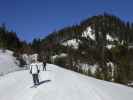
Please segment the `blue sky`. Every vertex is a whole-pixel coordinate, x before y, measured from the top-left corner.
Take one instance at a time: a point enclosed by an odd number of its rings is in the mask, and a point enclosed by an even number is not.
[[[104,12],[107,12],[115,15],[126,21],[130,21],[133,22],[133,12],[132,14],[133,6],[133,0],[0,0],[0,23],[6,23],[7,27],[12,30],[16,32],[21,39],[30,42],[34,38],[45,37],[49,33],[62,28],[66,26],[72,25],[77,23],[77,24],[81,21],[91,16],[100,14]]]

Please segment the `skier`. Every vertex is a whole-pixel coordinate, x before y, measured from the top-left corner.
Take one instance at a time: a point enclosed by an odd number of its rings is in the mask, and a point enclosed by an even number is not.
[[[35,61],[34,59],[30,65],[30,73],[32,74],[33,80],[35,86],[38,85],[39,85],[39,80],[38,76],[40,71],[36,62]]]
[[[43,70],[44,72],[44,68],[46,72],[46,60],[44,60],[43,63]]]

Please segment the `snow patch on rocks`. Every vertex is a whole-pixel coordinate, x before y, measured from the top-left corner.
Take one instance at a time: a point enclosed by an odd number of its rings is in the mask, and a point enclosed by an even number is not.
[[[95,40],[95,34],[92,33],[92,29],[93,28],[89,27],[82,33],[82,37],[88,38],[88,37],[93,40]]]
[[[118,38],[115,37],[114,39],[111,35],[107,34],[106,37],[107,40],[110,41],[118,41]]]
[[[61,44],[65,46],[70,46],[74,48],[74,49],[78,49],[79,45],[79,44],[81,41],[77,39],[73,39],[66,41]]]

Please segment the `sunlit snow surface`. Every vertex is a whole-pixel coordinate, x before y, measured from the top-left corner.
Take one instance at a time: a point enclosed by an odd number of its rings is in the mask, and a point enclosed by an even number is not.
[[[99,80],[89,77],[70,71],[51,64],[47,64],[47,71],[41,72],[41,74],[39,76],[40,80],[42,84],[40,85],[36,88],[30,88],[33,86],[32,79],[31,75],[30,75],[28,70],[15,72],[13,73],[8,74],[0,78],[0,100],[133,100],[133,88],[131,88],[121,85],[103,81]]]

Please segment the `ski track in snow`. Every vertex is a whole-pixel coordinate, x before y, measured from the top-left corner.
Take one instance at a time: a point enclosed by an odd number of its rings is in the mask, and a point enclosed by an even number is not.
[[[133,89],[122,85],[112,83],[99,80],[76,73],[59,67],[54,65],[48,64],[47,65],[47,71],[41,72],[40,76],[39,74],[40,82],[44,82],[41,84],[36,88],[31,88],[33,85],[32,81],[32,77],[29,73],[29,71],[19,71],[12,73],[10,73],[0,78],[0,100],[89,100],[132,100],[133,96]]]

